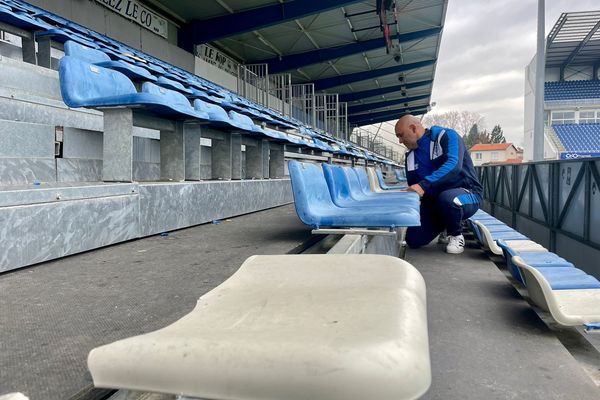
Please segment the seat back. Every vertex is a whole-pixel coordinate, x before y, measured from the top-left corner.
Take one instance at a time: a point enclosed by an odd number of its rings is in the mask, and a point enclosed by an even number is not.
[[[367,194],[363,190],[357,174],[355,171],[355,168],[345,166],[341,168],[341,169],[345,176],[348,183],[350,193],[356,195]]]
[[[65,56],[60,60],[59,67],[59,74],[62,98],[64,102],[70,107],[85,107],[89,100],[93,100],[99,98],[132,94],[137,93],[136,88],[129,78],[120,72],[93,65],[88,62],[69,56]]]
[[[221,107],[217,105],[209,103],[199,99],[195,99],[193,104],[195,109],[199,111],[207,112],[211,120],[228,121],[229,117],[226,111]]]
[[[345,173],[342,168],[342,167],[329,164],[322,164],[323,173],[327,183],[331,196],[335,203],[335,199],[347,199],[352,200],[350,192],[349,183]]]
[[[369,179],[367,175],[366,170],[360,167],[359,167],[351,169],[355,172],[355,173],[358,179],[360,186],[364,193],[369,193],[373,192],[369,183]]]
[[[379,184],[382,188],[385,188],[386,186],[384,178],[382,172],[379,168],[376,168],[375,171]]]
[[[251,131],[253,130],[253,126],[255,125],[250,117],[247,116],[236,112],[232,110],[228,113],[230,119],[238,126],[243,129]]]
[[[111,60],[109,56],[102,51],[88,47],[70,40],[69,40],[64,43],[64,51],[66,56],[71,56],[81,60],[86,61],[92,64],[103,62]]]
[[[142,86],[142,92],[147,93],[153,94],[159,96],[163,98],[165,102],[171,106],[180,107],[191,109],[191,105],[188,99],[182,94],[176,91],[164,88],[157,85],[149,82],[145,82]]]
[[[321,168],[315,164],[299,162],[291,159],[288,163],[288,167],[295,204],[296,211],[300,219],[306,224],[314,226],[318,224],[319,211],[325,208],[335,208],[324,176]]]

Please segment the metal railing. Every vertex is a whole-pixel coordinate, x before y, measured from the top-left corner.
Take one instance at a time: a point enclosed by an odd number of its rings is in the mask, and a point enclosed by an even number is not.
[[[315,100],[315,95],[314,84],[310,83],[311,84],[292,84],[292,97],[291,102],[292,112],[292,116],[298,120],[312,127],[316,127]]]
[[[484,188],[484,209],[504,222],[593,275],[600,278],[600,188],[600,158],[591,158],[586,160],[567,160],[477,167],[480,180]]]

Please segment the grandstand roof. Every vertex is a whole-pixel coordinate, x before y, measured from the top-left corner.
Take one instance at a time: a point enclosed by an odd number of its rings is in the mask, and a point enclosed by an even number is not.
[[[511,143],[501,143],[497,144],[476,144],[470,148],[470,151],[492,151],[505,150],[509,148],[509,147],[514,145]]]
[[[590,65],[597,64],[600,59],[600,11],[590,11],[586,12],[578,12],[562,13],[547,38],[546,53],[546,67],[559,67],[563,68],[569,65]]]
[[[340,101],[348,102],[349,123],[360,125],[388,120],[405,111],[426,111],[429,104],[447,4],[447,0],[385,0],[381,2],[387,10],[384,19],[385,24],[381,22],[376,0],[293,0],[284,2],[271,0],[207,0],[200,2],[192,0],[147,0],[180,24],[179,44],[191,52],[196,44],[209,43],[244,63],[268,63],[269,73],[290,72],[294,83],[314,83],[317,92],[340,93]],[[389,29],[390,46],[386,43],[384,25]]]

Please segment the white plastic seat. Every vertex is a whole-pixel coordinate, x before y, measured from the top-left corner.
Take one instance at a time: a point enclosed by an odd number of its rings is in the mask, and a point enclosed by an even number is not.
[[[549,311],[558,324],[567,326],[586,325],[594,325],[600,323],[600,289],[582,289],[552,290],[551,286],[542,273],[535,268],[526,264],[521,257],[515,256],[512,260],[519,268],[525,280],[529,295],[533,302],[545,311]]]
[[[425,394],[431,383],[424,280],[418,271],[407,262],[393,257],[377,255],[285,255],[285,256],[251,256],[230,279],[200,298],[194,310],[176,322],[157,331],[119,341],[91,350],[88,365],[96,386],[173,394],[210,399],[330,400],[369,399],[413,399]]]
[[[483,247],[489,250],[496,255],[503,255],[502,249],[496,242],[493,238],[489,230],[484,224],[477,220],[474,220],[473,223],[476,224],[480,231],[483,242]],[[541,251],[548,251],[544,247],[530,240],[513,240],[509,239],[504,241],[517,251],[525,251],[518,246],[522,246],[525,248],[531,248],[535,250],[527,250],[530,251],[537,251],[538,248],[540,252]],[[516,242],[524,242],[522,245]]]
[[[16,393],[11,393],[3,395],[0,395],[0,400],[28,400],[29,398],[21,393],[19,392],[14,392]]]

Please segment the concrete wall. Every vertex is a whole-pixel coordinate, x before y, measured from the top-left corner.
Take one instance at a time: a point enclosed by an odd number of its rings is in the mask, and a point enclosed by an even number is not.
[[[0,189],[0,272],[6,271],[124,241],[221,219],[286,204],[292,201],[291,187],[288,179],[256,181],[201,182],[141,184],[105,184],[75,187],[42,185],[36,189]]]
[[[121,42],[191,72],[194,72],[194,56],[176,46],[177,42],[177,29],[173,23],[169,21],[168,40],[136,24],[92,0],[29,0],[29,3],[54,13]]]

